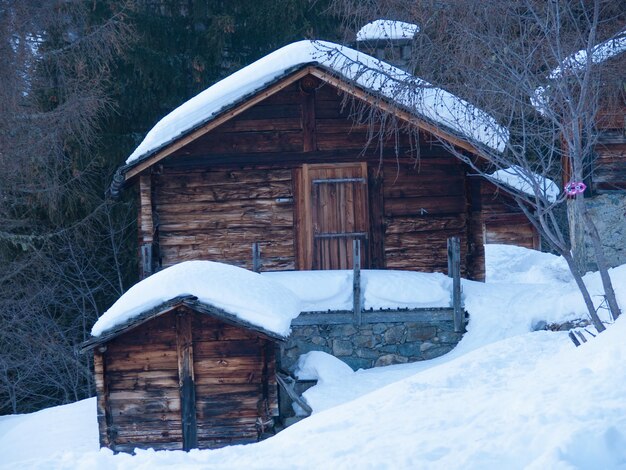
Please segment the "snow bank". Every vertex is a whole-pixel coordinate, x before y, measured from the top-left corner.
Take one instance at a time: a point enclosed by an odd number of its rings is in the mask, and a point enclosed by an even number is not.
[[[98,449],[99,445],[96,403],[96,398],[91,398],[67,405],[49,408],[33,413],[22,415],[0,416],[0,468],[14,469],[21,468],[38,468],[42,469],[60,467],[61,463],[53,465],[46,462],[49,457],[60,451],[70,451],[77,461],[83,460],[78,455]]]
[[[402,271],[361,270],[361,286],[365,309],[387,309],[437,307],[449,307],[451,279],[440,273],[425,273]],[[352,270],[325,270],[316,271],[267,272],[262,275],[290,289],[302,302],[302,311],[352,310],[353,306],[352,290],[353,274]]]
[[[352,271],[344,270],[326,270],[322,271],[300,271],[278,272],[264,272],[262,276],[282,285],[294,293],[301,301],[302,311],[348,310],[353,308],[352,293]]]
[[[492,283],[543,284],[556,284],[571,283],[573,279],[566,262],[562,257],[555,255],[512,245],[488,244],[485,247],[486,267],[486,283]]]
[[[129,289],[108,311],[103,314],[93,327],[91,332],[93,336],[99,336],[106,331],[166,301],[182,295],[193,295],[200,301],[222,309],[248,322],[284,336],[289,334],[291,320],[301,312],[299,299],[289,290],[280,284],[258,274],[238,267],[209,261],[188,261],[176,265],[152,275]]]
[[[551,202],[555,202],[558,198],[560,193],[559,187],[550,179],[534,173],[515,165],[508,168],[498,170],[488,175],[488,178],[505,184],[524,193],[534,197],[536,196],[534,189],[535,183],[537,186],[538,193]]]
[[[163,118],[151,129],[142,142],[128,158],[125,164],[131,164],[154,153],[167,144],[216,117],[220,112],[244,99],[295,68],[307,64],[318,64],[374,93],[395,101],[402,107],[450,128],[468,138],[501,151],[508,136],[506,129],[500,127],[492,117],[461,99],[449,93],[386,63],[347,47],[324,41],[301,41],[286,46],[266,56],[215,84],[183,104]]]
[[[359,41],[395,39],[412,39],[419,30],[419,26],[414,24],[399,21],[380,19],[368,23],[359,30],[356,35],[356,40]]]
[[[345,363],[339,359],[327,353],[320,351],[311,351],[311,352],[301,355],[298,361],[294,372],[296,377],[301,380],[318,380],[320,384],[342,380],[353,373],[353,370]]]
[[[366,270],[361,275],[364,294],[364,308],[369,309],[443,307],[450,307],[451,279],[441,273],[427,273],[400,271]]]

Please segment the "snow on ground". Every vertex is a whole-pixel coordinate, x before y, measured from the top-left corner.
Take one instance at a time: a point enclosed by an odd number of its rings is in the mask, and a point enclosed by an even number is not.
[[[368,23],[359,30],[356,35],[357,41],[383,40],[398,39],[412,39],[419,30],[419,26],[414,24],[399,21],[380,19]]]
[[[450,302],[451,279],[440,273],[433,274],[401,271],[361,270],[361,286],[365,309],[387,309],[433,307],[448,307]],[[325,270],[323,271],[290,271],[261,273],[264,277],[281,284],[302,300],[302,311],[352,310],[353,306],[352,292],[353,270]]]
[[[121,296],[116,303],[100,317],[92,329],[92,336],[98,336],[110,329],[148,310],[176,297],[184,295],[192,295],[197,297],[199,301],[218,307],[248,322],[285,336],[289,333],[291,320],[301,312],[300,300],[282,285],[253,272],[233,266],[209,261],[187,261],[160,271],[138,283]]]
[[[229,447],[212,451],[172,452],[139,451],[133,456],[98,449],[93,399],[28,415],[0,417],[0,468],[154,469],[163,467],[228,469],[237,468],[372,468],[487,469],[516,468],[539,469],[626,469],[626,356],[626,321],[623,316],[598,337],[575,349],[565,332],[529,331],[539,319],[549,322],[584,316],[584,308],[572,282],[568,280],[557,257],[503,246],[487,248],[489,283],[463,282],[463,289],[471,318],[467,333],[457,348],[446,356],[430,361],[352,372],[324,354],[313,354],[301,362],[303,375],[322,377],[320,384],[306,392],[315,414],[269,439],[257,444]],[[623,309],[626,305],[626,264],[610,271]],[[584,279],[596,293],[600,282],[597,273],[589,273]]]
[[[501,151],[508,137],[508,131],[497,124],[494,118],[447,91],[436,87],[389,64],[347,47],[324,41],[310,41],[306,40],[290,44],[256,61],[210,87],[181,105],[163,118],[154,126],[125,162],[130,165],[153,154],[165,146],[201,125],[210,121],[222,112],[298,67],[308,64],[317,64],[374,93],[395,101],[399,105],[417,114],[444,125],[468,138]]]

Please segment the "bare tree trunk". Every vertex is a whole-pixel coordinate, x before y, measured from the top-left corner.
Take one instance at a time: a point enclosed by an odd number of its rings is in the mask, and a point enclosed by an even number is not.
[[[598,315],[589,292],[571,254],[565,252],[563,255],[570,269],[572,275],[582,295],[593,324],[597,331],[601,332],[606,329]]]

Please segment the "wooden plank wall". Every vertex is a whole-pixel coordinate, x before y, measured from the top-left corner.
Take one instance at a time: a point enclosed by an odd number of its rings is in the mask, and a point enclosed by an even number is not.
[[[383,187],[385,235],[384,243],[386,267],[393,269],[410,269],[429,272],[435,271],[446,272],[447,266],[447,237],[460,236],[462,249],[462,271],[465,275],[467,268],[467,206],[465,186],[464,168],[457,160],[442,151],[441,155],[431,158],[422,158],[418,169],[411,163],[386,162],[383,168],[385,182]]]
[[[224,323],[204,315],[195,315],[193,326],[197,421],[198,425],[198,443],[200,448],[212,448],[230,444],[252,442],[257,439],[256,420],[265,413],[269,416],[278,416],[278,394],[275,376],[275,366],[274,347],[271,343],[272,354],[266,358],[266,348],[268,341],[251,332]],[[268,368],[268,383],[264,387],[263,378],[266,359]],[[266,389],[269,396],[263,396]]]
[[[97,367],[104,379],[99,384],[99,407],[106,411],[101,421],[101,444],[120,451],[131,451],[136,447],[162,449],[183,449],[183,431],[179,354],[177,327],[178,312],[171,312],[156,318],[110,341]],[[275,375],[276,366],[273,342],[246,329],[230,325],[208,316],[185,309],[184,318],[190,319],[191,343],[185,341],[185,349],[194,366],[191,372],[195,386],[195,401],[191,406],[195,411],[195,430],[198,448],[212,448],[234,443],[254,442],[257,438],[257,417],[273,417],[278,415],[278,393]]]
[[[475,179],[474,183],[479,187],[480,194],[481,220],[483,227],[485,243],[509,244],[534,249],[540,249],[540,238],[538,232],[527,218],[514,200],[509,196],[498,190],[496,186],[491,183],[481,179]]]
[[[166,314],[108,342],[105,356],[105,381],[107,389],[106,403],[109,410],[109,432],[112,448],[116,450],[131,451],[135,446],[159,449],[182,449],[181,405],[179,387],[176,330],[176,314]]]
[[[152,170],[153,216],[161,267],[192,259],[209,259],[252,268],[251,246],[255,241],[261,245],[262,270],[298,269],[296,240],[300,214],[294,216],[298,170],[305,163],[349,163],[368,161],[371,256],[371,267],[445,272],[446,264],[446,238],[454,235],[461,236],[463,275],[480,272],[482,260],[477,242],[475,216],[471,214],[467,188],[466,168],[425,134],[421,134],[419,166],[415,166],[415,147],[405,132],[374,140],[365,152],[363,147],[371,136],[367,124],[356,124],[352,116],[356,111],[350,102],[344,103],[336,88],[318,83],[311,93],[311,82],[304,93],[295,83],[177,151]]]
[[[251,244],[259,242],[264,270],[295,269],[295,255],[293,225],[293,197],[291,171],[287,169],[261,169],[250,167],[233,169],[204,168],[191,171],[187,169],[166,168],[154,178],[158,189],[155,196],[159,222],[159,246],[163,268],[182,261],[200,259],[228,262],[252,270]]]

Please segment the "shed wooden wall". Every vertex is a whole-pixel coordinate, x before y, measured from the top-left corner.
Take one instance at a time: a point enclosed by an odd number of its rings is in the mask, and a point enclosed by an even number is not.
[[[181,389],[177,328],[177,315],[191,315],[193,371],[198,448],[217,447],[232,443],[250,442],[256,440],[256,419],[265,413],[269,416],[278,416],[278,405],[275,366],[274,343],[249,330],[228,324],[203,314],[194,313],[181,307],[176,311],[166,313],[109,341],[104,352],[95,350],[95,367],[98,401],[98,416],[101,445],[120,451],[131,451],[136,447],[162,449],[183,449]]]
[[[140,243],[155,243],[155,265],[164,267],[189,259],[209,259],[251,268],[251,244],[260,242],[263,270],[299,269],[297,236],[298,224],[297,203],[298,183],[297,172],[303,163],[354,163],[365,160],[368,165],[368,192],[371,230],[368,249],[369,267],[434,271],[446,269],[446,238],[454,235],[461,236],[463,275],[481,280],[483,238],[473,205],[466,175],[467,169],[428,134],[420,133],[419,162],[415,161],[416,147],[406,133],[374,141],[364,153],[364,147],[370,136],[368,126],[356,123],[351,117],[353,110],[333,86],[306,77],[305,87],[309,92],[301,91],[299,81],[271,96],[177,151],[141,175],[141,190]]]

